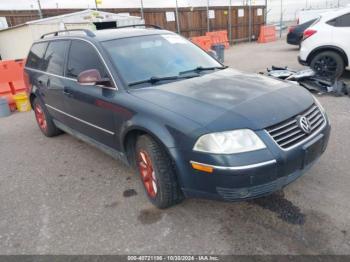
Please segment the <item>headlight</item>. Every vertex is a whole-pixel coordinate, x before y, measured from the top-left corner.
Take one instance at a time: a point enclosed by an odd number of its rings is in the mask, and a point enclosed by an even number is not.
[[[265,144],[261,141],[259,137],[251,130],[247,129],[242,129],[238,130],[213,133],[207,134],[200,137],[195,144],[193,150],[196,151],[211,153],[216,154],[230,154],[239,153],[258,150],[261,149],[266,148]]]

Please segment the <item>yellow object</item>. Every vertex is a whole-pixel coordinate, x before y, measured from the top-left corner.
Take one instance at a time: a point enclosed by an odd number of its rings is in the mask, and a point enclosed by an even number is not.
[[[28,96],[24,93],[21,93],[14,95],[13,98],[15,102],[17,109],[20,112],[26,112],[31,110],[30,102],[29,101]]]
[[[95,3],[99,5],[102,4],[102,0],[94,0],[97,2]]]

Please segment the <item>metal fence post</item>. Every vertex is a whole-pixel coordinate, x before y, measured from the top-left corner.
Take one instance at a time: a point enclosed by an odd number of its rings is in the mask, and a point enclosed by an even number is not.
[[[264,19],[265,25],[267,25],[267,0],[265,0],[265,6]]]
[[[144,11],[143,4],[143,0],[140,0],[141,6],[141,17],[143,21],[144,19]]]
[[[40,19],[44,18],[43,17],[41,6],[40,0],[37,1],[38,5],[38,11]]]
[[[210,26],[209,11],[209,0],[207,0],[207,9],[206,7],[207,15],[207,32],[210,32]]]
[[[232,3],[231,1],[233,0],[229,0],[229,4],[228,17],[229,22],[228,23],[229,29],[228,33],[229,31],[229,42],[231,45],[232,41],[232,15],[231,11],[232,13],[232,9],[231,7]]]
[[[178,2],[179,1],[175,0],[176,2],[176,18],[177,30],[178,34],[182,33],[180,31],[179,19],[178,6]]]
[[[280,31],[279,33],[281,39],[282,36],[282,32],[283,18],[283,3],[282,5],[283,0],[281,0],[280,3]]]
[[[251,4],[252,4],[251,0],[249,1],[249,5],[248,9],[249,7],[249,13],[248,11],[249,15],[249,19],[248,17],[249,21],[249,26],[248,30],[249,36],[249,42],[251,42],[252,30],[252,22],[251,17],[252,19],[252,15],[251,12],[252,14]]]

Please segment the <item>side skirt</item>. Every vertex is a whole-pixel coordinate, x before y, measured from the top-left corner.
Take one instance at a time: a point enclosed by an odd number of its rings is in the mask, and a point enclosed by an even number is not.
[[[112,148],[101,143],[77,131],[54,119],[53,120],[54,124],[60,129],[69,134],[77,138],[78,139],[83,141],[99,149],[105,153],[116,159],[121,161],[128,166],[130,166],[127,159],[125,154]]]

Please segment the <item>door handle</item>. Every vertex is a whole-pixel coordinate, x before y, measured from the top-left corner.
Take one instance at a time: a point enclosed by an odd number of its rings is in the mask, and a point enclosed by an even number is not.
[[[69,97],[72,97],[73,95],[73,93],[66,88],[63,89],[63,94]]]

